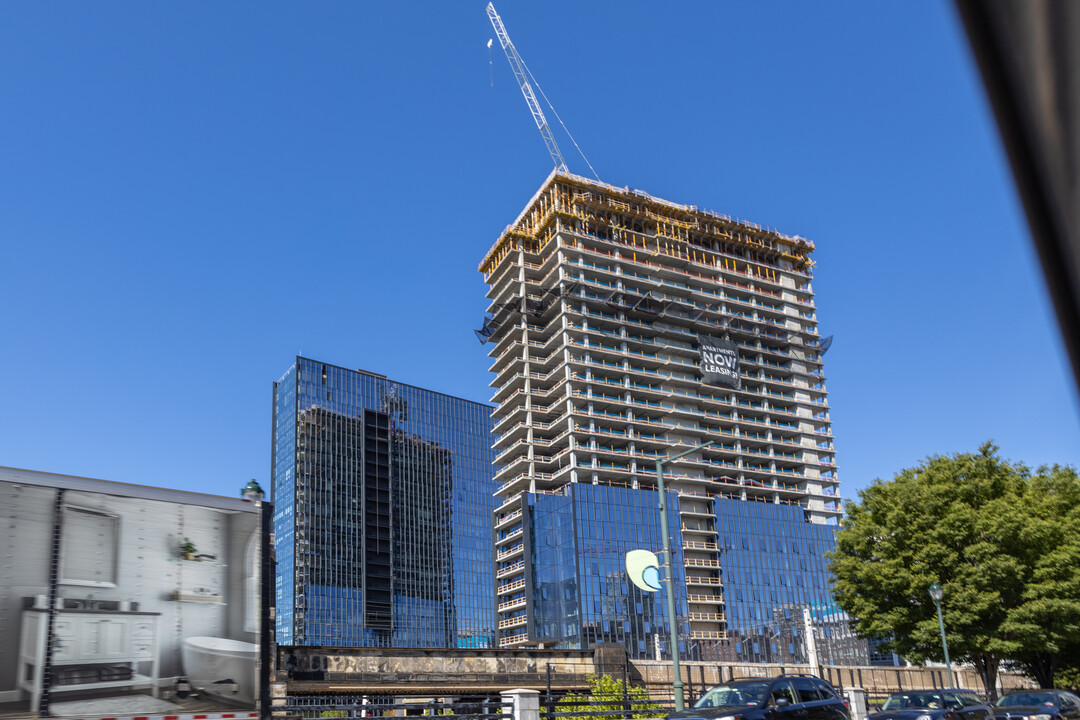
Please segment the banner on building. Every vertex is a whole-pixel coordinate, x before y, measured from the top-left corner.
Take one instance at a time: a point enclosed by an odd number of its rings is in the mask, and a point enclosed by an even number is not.
[[[739,368],[738,346],[733,341],[703,336],[699,336],[700,366],[703,382],[737,389],[741,387]]]

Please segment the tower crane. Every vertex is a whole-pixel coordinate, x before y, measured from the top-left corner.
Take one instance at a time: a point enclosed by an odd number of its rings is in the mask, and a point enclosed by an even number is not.
[[[567,172],[566,164],[530,83],[522,60],[509,36],[505,27],[493,5],[490,1],[485,9],[494,28],[500,43],[505,53],[532,115],[535,123],[543,138],[557,170]]]

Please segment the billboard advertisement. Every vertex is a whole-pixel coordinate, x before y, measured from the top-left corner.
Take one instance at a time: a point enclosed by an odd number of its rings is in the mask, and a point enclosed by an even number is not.
[[[739,370],[739,364],[738,345],[733,341],[700,335],[699,340],[699,367],[703,382],[711,384],[726,386],[735,389],[739,389],[741,385]]]
[[[262,506],[245,500],[0,467],[0,506],[3,510],[3,582],[0,586],[0,648],[0,701],[4,709],[25,718],[29,714],[87,718],[201,714],[211,718],[227,713],[234,717],[254,717],[259,691],[260,630],[262,619]]]

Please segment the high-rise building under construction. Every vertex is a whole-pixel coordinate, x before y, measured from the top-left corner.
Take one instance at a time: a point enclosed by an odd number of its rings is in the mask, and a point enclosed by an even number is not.
[[[655,462],[711,440],[712,444],[664,465],[673,523],[673,574],[677,581],[680,644],[689,656],[789,661],[804,657],[806,627],[825,628],[838,611],[830,599],[825,573],[808,573],[806,561],[822,569],[832,533],[818,526],[836,525],[841,513],[812,281],[811,242],[755,224],[556,171],[495,243],[479,267],[490,287],[488,315],[477,335],[491,346],[496,462],[496,577],[500,646],[586,646],[594,642],[617,642],[637,657],[667,656],[667,624],[660,597],[628,587],[622,561],[629,548],[659,549]],[[762,543],[751,548],[746,535],[723,534],[743,506],[731,500],[763,504],[745,522],[762,524]],[[740,542],[740,588],[725,587],[727,547]],[[801,610],[809,608],[812,619],[803,624]]]

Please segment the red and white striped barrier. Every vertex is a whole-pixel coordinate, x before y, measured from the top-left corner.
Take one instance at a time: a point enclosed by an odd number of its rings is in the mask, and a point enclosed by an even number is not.
[[[259,717],[257,712],[231,712],[227,713],[208,713],[186,714],[154,715],[129,716],[123,717],[106,717],[98,716],[79,718],[66,718],[62,720],[240,720]]]

